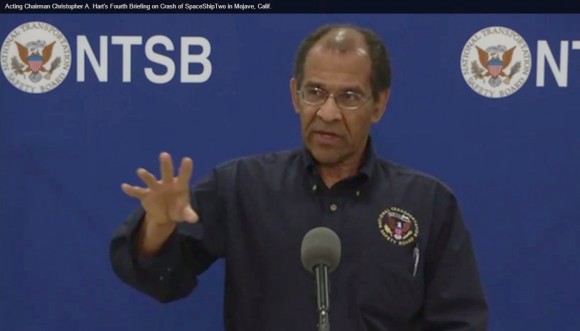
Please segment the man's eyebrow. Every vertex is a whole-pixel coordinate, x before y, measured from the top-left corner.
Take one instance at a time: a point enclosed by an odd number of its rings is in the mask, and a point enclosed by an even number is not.
[[[343,92],[354,92],[364,94],[364,91],[360,86],[356,85],[352,85],[350,86],[346,86],[339,89],[338,90],[338,91]],[[311,88],[311,87],[315,87],[327,90],[323,83],[318,82],[314,81],[307,81],[309,82],[305,82],[303,86]]]
[[[309,81],[304,84],[304,87],[315,87],[324,88],[324,85],[321,83],[314,81]]]

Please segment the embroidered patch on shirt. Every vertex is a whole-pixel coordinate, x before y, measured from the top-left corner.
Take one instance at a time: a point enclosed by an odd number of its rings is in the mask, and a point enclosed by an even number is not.
[[[387,241],[400,246],[404,246],[414,242],[418,236],[419,232],[418,224],[414,216],[405,210],[395,207],[390,207],[381,212],[377,220],[379,229],[381,233],[386,239]]]

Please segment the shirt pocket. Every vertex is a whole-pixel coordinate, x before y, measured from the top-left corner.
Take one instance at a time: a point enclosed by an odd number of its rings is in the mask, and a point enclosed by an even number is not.
[[[385,252],[365,254],[361,259],[361,266],[358,271],[357,284],[359,288],[357,301],[360,312],[370,330],[374,330],[373,325],[381,329],[388,325],[405,325],[419,313],[422,305],[424,294],[424,289],[422,275],[415,272],[415,259],[413,247],[398,247],[394,246]]]

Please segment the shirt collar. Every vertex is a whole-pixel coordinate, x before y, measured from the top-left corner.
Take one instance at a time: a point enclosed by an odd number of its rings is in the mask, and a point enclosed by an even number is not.
[[[369,135],[368,139],[367,144],[363,153],[363,161],[356,176],[360,175],[364,175],[367,179],[371,177],[376,161],[376,154],[374,150],[371,137]],[[317,163],[312,154],[306,147],[302,147],[302,151],[305,169],[311,174],[318,174]]]

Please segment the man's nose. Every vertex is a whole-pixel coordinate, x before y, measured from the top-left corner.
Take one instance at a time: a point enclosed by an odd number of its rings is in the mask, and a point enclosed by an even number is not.
[[[341,116],[341,111],[336,103],[336,101],[331,94],[326,100],[320,107],[317,112],[317,116],[323,120],[327,122],[335,121],[341,119],[342,115]]]

